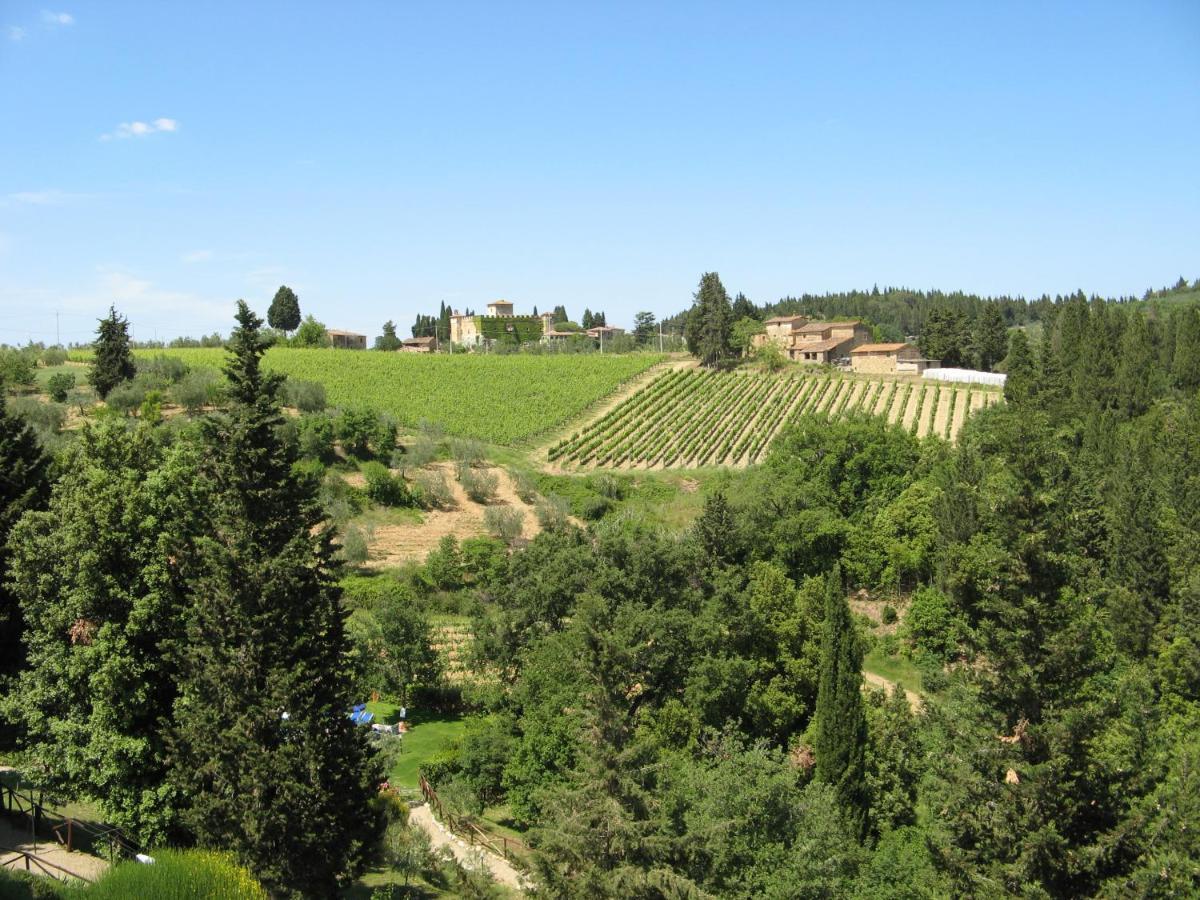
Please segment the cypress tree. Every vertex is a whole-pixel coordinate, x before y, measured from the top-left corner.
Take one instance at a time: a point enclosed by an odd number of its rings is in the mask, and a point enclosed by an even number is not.
[[[1011,337],[1006,362],[1007,375],[1004,388],[1005,399],[1010,403],[1023,403],[1031,399],[1035,391],[1035,375],[1034,364],[1026,333],[1022,330],[1015,330]]]
[[[25,511],[43,507],[49,495],[49,458],[43,451],[32,429],[26,422],[7,411],[3,383],[0,379],[0,677],[13,673],[20,668],[24,659],[24,646],[21,639],[24,629],[24,621],[15,595],[10,592],[8,582],[9,555],[8,540],[12,528]]]
[[[200,475],[212,489],[208,533],[196,541],[196,574],[188,586],[194,599],[176,714],[174,783],[192,803],[183,820],[200,845],[231,850],[277,894],[332,896],[338,883],[359,872],[379,824],[369,805],[378,776],[366,738],[347,717],[353,700],[331,530],[324,523],[313,484],[294,472],[295,450],[278,435],[282,419],[276,397],[283,377],[263,372],[259,363],[268,344],[258,331],[262,321],[240,301],[226,369],[233,406],[229,414],[205,423],[207,457]]]
[[[732,341],[732,307],[727,293],[716,272],[702,274],[694,304],[688,315],[685,331],[689,352],[698,357],[703,365],[713,367],[733,355]]]
[[[131,353],[127,319],[117,314],[114,307],[110,307],[110,315],[98,323],[97,338],[93,344],[95,358],[88,378],[102,400],[118,385],[134,377],[136,370]]]
[[[986,303],[974,324],[972,337],[973,353],[977,367],[984,371],[991,371],[995,364],[1003,358],[1008,345],[1007,329],[998,303]]]
[[[863,653],[842,588],[840,564],[827,576],[820,675],[816,711],[816,778],[834,787],[849,823],[859,837],[865,837],[869,804],[866,767],[867,727],[861,691]]]
[[[281,285],[274,296],[268,310],[268,324],[273,328],[286,332],[290,332],[298,328],[301,322],[301,312],[297,295],[287,285]]]

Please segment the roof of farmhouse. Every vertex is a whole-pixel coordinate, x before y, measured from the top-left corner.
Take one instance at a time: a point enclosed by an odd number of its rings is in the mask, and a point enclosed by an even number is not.
[[[808,333],[824,331],[833,328],[838,327],[855,326],[862,322],[858,319],[835,322],[811,322],[803,326],[798,330],[802,333]]]
[[[836,348],[846,343],[846,339],[834,338],[793,345],[793,349],[800,352],[825,352]]]
[[[779,324],[797,321],[800,320],[806,320],[807,317],[800,315],[794,315],[792,316],[778,316],[770,318],[764,321],[764,324]]]
[[[351,337],[365,337],[364,334],[354,332],[335,329],[327,329],[326,333],[330,336]]]
[[[859,346],[851,350],[851,354],[879,353],[884,352],[894,352],[910,346],[909,344],[901,342],[902,343],[887,343],[865,344]]]

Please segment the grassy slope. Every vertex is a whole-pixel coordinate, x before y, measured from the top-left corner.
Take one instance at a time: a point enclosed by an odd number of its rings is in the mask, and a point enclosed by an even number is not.
[[[391,414],[403,425],[415,428],[423,419],[441,424],[447,433],[500,444],[519,443],[558,426],[612,393],[619,385],[663,359],[658,354],[588,355],[425,355],[361,351],[272,348],[265,357],[266,367],[298,379],[316,381],[324,384],[330,404],[343,407],[372,407]],[[220,349],[137,350],[139,356],[169,355],[195,366],[220,367],[226,354]]]
[[[418,710],[409,710],[409,730],[402,739],[403,753],[398,762],[388,775],[390,782],[396,787],[418,790],[417,778],[420,767],[430,758],[440,752],[448,742],[461,735],[466,723],[459,717],[423,716]],[[399,721],[399,705],[383,701],[368,703],[368,710],[374,713],[378,722],[389,724]]]

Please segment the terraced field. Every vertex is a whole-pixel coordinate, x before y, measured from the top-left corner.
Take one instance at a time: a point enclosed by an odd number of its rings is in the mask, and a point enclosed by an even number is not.
[[[718,373],[697,369],[680,369],[662,375],[618,405],[550,449],[549,460],[565,466],[635,468],[689,468],[710,465],[748,465],[761,460],[777,433],[801,416],[815,414],[834,418],[861,411],[882,416],[922,437],[933,435],[953,441],[969,414],[1000,400],[999,390],[972,385],[849,376],[838,374],[781,374]]]

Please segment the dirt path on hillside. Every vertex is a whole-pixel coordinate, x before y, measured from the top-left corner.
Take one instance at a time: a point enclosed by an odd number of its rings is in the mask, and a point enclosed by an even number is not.
[[[28,830],[15,828],[10,820],[3,818],[0,822],[0,847],[27,852],[57,868],[47,867],[53,877],[66,881],[66,876],[57,870],[62,869],[77,877],[95,881],[109,868],[109,863],[102,859],[79,851],[68,852],[64,847],[51,840],[38,839],[36,845],[31,842]],[[25,862],[18,853],[0,851],[0,867],[25,870]],[[39,870],[35,862],[30,862],[30,871],[36,874],[47,874]]]
[[[944,388],[939,391],[939,402],[932,425],[933,434],[939,437],[946,437],[946,429],[950,414],[950,405],[953,400],[957,405],[956,388]]]
[[[489,505],[478,504],[470,499],[455,476],[454,463],[440,462],[426,467],[426,471],[440,471],[445,477],[455,501],[455,508],[447,510],[431,510],[425,513],[423,522],[374,526],[366,567],[380,569],[393,567],[409,562],[420,562],[447,535],[453,535],[458,541],[487,534],[484,516],[489,506],[507,506],[523,514],[522,536],[530,540],[542,531],[532,507],[519,500],[509,473],[501,467],[491,467],[485,470],[497,478],[496,499]]]
[[[409,823],[424,830],[429,836],[434,849],[448,848],[462,865],[469,869],[486,868],[497,882],[522,892],[528,888],[527,879],[505,859],[482,847],[469,845],[464,839],[446,829],[434,816],[428,804],[424,803],[410,808]]]
[[[960,389],[957,397],[951,429],[951,440],[956,441],[959,433],[965,423],[967,415],[969,411],[968,407],[971,400],[971,391]]]
[[[864,687],[868,685],[885,689],[890,696],[899,686],[894,682],[874,673],[863,671]],[[922,702],[921,694],[905,688],[904,693],[911,709],[915,712],[920,709]]]

